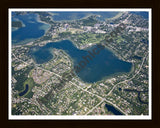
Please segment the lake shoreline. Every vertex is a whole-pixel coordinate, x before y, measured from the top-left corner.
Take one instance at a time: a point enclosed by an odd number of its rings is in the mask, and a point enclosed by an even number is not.
[[[132,64],[125,61],[121,60],[117,57],[110,51],[106,49],[100,51],[100,59],[97,54],[95,59],[94,57],[91,59],[94,59],[88,62],[90,63],[86,63],[86,67],[84,68],[79,72],[77,72],[77,76],[81,78],[81,80],[88,83],[92,83],[95,81],[95,82],[103,80],[103,79],[107,79],[111,77],[123,74],[128,73],[132,70],[129,69],[132,67]],[[73,63],[75,61],[74,66],[77,66],[81,61],[85,61],[83,59],[83,56],[89,56],[88,49],[84,49],[82,50],[77,48],[72,41],[68,40],[61,40],[63,41],[53,42],[47,43],[47,44],[41,47],[39,46],[37,46],[37,50],[32,54],[39,60],[43,59],[42,60],[42,62],[37,62],[41,64],[48,62],[52,59],[53,59],[53,55],[50,59],[45,58],[41,58],[40,54],[44,54],[43,49],[45,49],[45,50],[54,48],[62,50],[69,55]],[[96,76],[96,81],[94,79],[92,80],[88,80],[94,78],[95,76],[89,76],[89,79],[86,81],[84,78],[85,77],[81,74],[88,72],[86,71],[90,71],[87,74],[89,75],[90,73],[93,74],[91,73],[95,70],[98,74]],[[97,66],[98,66],[101,65],[101,67],[100,69],[105,67],[104,71],[99,69]],[[52,54],[52,53],[47,51],[46,55],[45,56]],[[90,46],[91,50],[89,50],[89,51],[93,50],[93,46]],[[104,61],[104,59],[107,60],[108,65],[106,65],[106,61]],[[89,69],[92,68],[93,65],[94,67],[94,70],[93,70]],[[97,76],[100,72],[101,76]],[[111,71],[111,66],[114,69],[112,70]],[[120,64],[118,67],[115,65]],[[128,67],[124,67],[125,64]],[[102,76],[106,74],[108,76]],[[114,62],[114,65],[111,64]],[[100,71],[101,72],[103,73],[101,75]],[[106,56],[104,55],[102,54],[106,54]],[[108,57],[110,56],[111,58]],[[75,68],[74,70],[76,71]],[[83,76],[82,78],[80,77]],[[120,68],[122,69],[119,69]]]

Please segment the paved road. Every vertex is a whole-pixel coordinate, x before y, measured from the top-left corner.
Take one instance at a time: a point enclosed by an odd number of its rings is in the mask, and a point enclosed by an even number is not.
[[[84,91],[97,97],[101,99],[101,101],[95,106],[90,110],[86,113],[86,115],[90,113],[91,112],[100,105],[100,102],[101,104],[104,100],[105,101],[111,104],[112,105],[124,114],[127,115],[127,113],[126,113],[121,109],[117,106],[111,102],[100,96],[91,92],[86,90],[74,83],[70,81],[70,83],[74,85],[78,88],[79,88]],[[120,84],[131,80],[134,78],[135,78],[135,77],[140,71],[143,65],[145,58],[146,60],[147,55],[147,53],[145,57],[144,57],[141,65],[140,68],[133,77],[127,80],[122,81],[116,84],[112,89],[107,95],[107,96],[111,94],[115,87]],[[63,77],[55,73],[50,71],[37,66],[36,67],[48,72],[52,73],[61,78]],[[13,54],[15,58],[19,60],[20,61],[24,62],[25,64],[29,64],[23,61],[24,60],[19,59]]]
[[[147,55],[147,53],[144,58],[143,59],[143,60],[139,69],[132,78],[128,79],[129,80],[125,80],[121,82],[120,82],[115,85],[114,86],[111,90],[107,95],[107,96],[110,95],[117,85],[122,84],[120,83],[124,83],[133,79],[134,77],[135,79],[135,77],[140,71],[143,65],[145,58],[146,60]]]

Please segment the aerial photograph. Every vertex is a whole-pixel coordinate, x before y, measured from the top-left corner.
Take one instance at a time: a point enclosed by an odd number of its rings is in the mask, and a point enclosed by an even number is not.
[[[109,119],[113,117],[118,117],[122,118],[135,116],[144,118],[149,116],[151,112],[150,103],[151,90],[150,79],[150,50],[151,43],[149,39],[150,35],[150,18],[149,11],[145,10],[112,10],[94,9],[96,10],[70,9],[54,10],[50,9],[42,10],[31,9],[26,10],[20,9],[9,9],[9,23],[10,39],[9,43],[10,47],[9,56],[9,73],[10,77],[9,84],[9,112],[11,117],[14,118],[28,117],[32,119],[40,117],[46,117],[54,119],[69,118],[75,119],[88,118],[92,119],[93,118]]]

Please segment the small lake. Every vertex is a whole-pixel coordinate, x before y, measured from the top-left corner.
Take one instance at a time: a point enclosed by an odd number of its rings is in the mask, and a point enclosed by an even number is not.
[[[104,49],[100,51],[99,54],[94,57],[90,59],[88,57],[88,62],[77,74],[82,81],[90,83],[96,82],[103,79],[104,77],[108,77],[119,73],[127,73],[131,71],[132,63],[130,63],[123,61],[119,59],[110,51],[106,49]],[[38,47],[31,49],[30,53],[31,55],[34,59],[36,63],[41,64],[45,63],[52,59],[55,56],[50,52],[54,49],[52,48],[60,49],[64,50],[70,57],[72,60],[74,64],[74,67],[79,66],[79,63],[85,60],[83,58],[89,55],[89,52],[88,51],[92,52],[93,49],[98,46],[95,45],[83,50],[78,49],[71,41],[67,40],[62,40],[64,41],[49,43],[42,47]]]
[[[28,92],[29,88],[29,85],[27,83],[25,86],[25,90],[20,93],[19,92],[19,96],[23,96],[24,95]]]
[[[31,13],[27,13],[22,15],[16,15],[16,13],[14,12],[12,12],[12,21],[21,21],[23,25],[24,26],[17,29],[13,28],[12,29],[12,44],[14,44],[27,43],[36,39],[44,35],[46,30],[48,30],[50,26],[50,25],[39,22],[38,23],[37,17],[38,19],[38,15],[36,14]]]
[[[109,112],[111,112],[115,115],[125,115],[119,111],[111,105],[107,104],[105,104],[105,106]]]

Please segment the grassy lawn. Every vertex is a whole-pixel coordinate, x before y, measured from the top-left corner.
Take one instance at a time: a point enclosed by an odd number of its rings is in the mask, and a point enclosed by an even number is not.
[[[79,39],[81,43],[82,42],[84,44],[94,43],[98,43],[102,40],[104,39],[104,34],[100,34],[97,39],[97,34],[88,33],[90,34],[85,34],[81,35],[83,34],[79,35],[78,36],[78,41]]]

